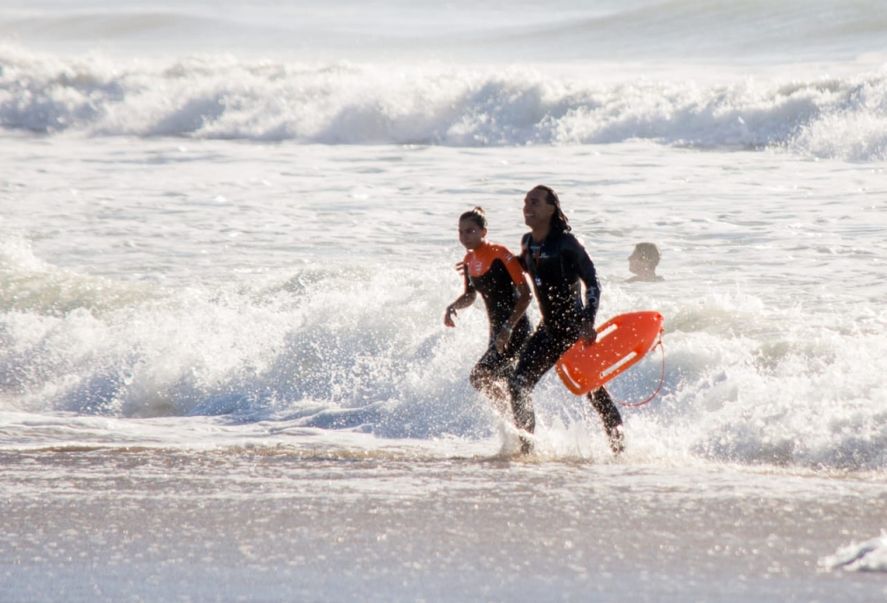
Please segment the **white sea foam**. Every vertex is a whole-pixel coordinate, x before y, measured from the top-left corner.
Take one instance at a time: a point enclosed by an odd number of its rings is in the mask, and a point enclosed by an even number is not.
[[[781,75],[763,78],[739,77],[718,81],[696,80],[692,71],[670,79],[601,77],[593,65],[549,72],[539,67],[496,68],[336,63],[309,64],[274,60],[259,61],[212,55],[171,60],[118,60],[96,56],[71,59],[6,47],[0,50],[0,124],[8,131],[20,130],[41,133],[80,132],[95,136],[168,136],[332,144],[429,144],[459,146],[506,146],[532,144],[604,144],[639,139],[695,148],[785,148],[806,155],[868,161],[887,158],[887,75],[877,70],[837,77]]]
[[[38,413],[62,411],[84,416],[137,417],[223,415],[237,421],[283,420],[302,427],[367,431],[383,437],[486,437],[500,428],[465,380],[484,325],[480,311],[465,315],[462,330],[442,331],[435,318],[446,301],[448,266],[437,265],[434,276],[411,270],[363,271],[355,268],[300,272],[278,285],[255,287],[240,281],[232,287],[155,290],[151,296],[118,295],[126,286],[83,276],[75,292],[58,285],[57,271],[47,267],[43,281],[32,280],[26,302],[13,295],[21,280],[13,266],[3,274],[4,305],[16,301],[0,318],[0,375],[9,408]],[[736,307],[770,323],[803,324],[801,313],[766,311],[758,298],[745,294],[658,303],[667,318],[666,379],[661,397],[649,407],[629,415],[630,458],[654,462],[691,457],[743,464],[882,471],[887,469],[887,402],[878,374],[868,368],[887,352],[879,335],[854,331],[822,337],[816,324],[791,332],[738,334],[732,330],[745,322]],[[540,454],[567,457],[602,453],[588,443],[597,441],[597,423],[582,402],[568,395],[553,378],[540,385],[536,401],[541,423]],[[659,357],[654,357],[611,387],[618,399],[639,399],[652,390],[658,377]],[[627,295],[624,303],[637,304],[632,293],[611,282],[611,295]],[[403,289],[415,292],[409,305],[400,300]],[[870,329],[884,329],[876,319]]]
[[[820,559],[820,565],[826,569],[831,570],[839,569],[847,571],[866,572],[887,572],[887,533],[882,533],[882,535],[860,543],[854,542],[838,549],[835,554]]]

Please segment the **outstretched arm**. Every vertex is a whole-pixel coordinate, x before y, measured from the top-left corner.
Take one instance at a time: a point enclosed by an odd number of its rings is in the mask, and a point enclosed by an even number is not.
[[[444,319],[444,324],[448,327],[454,327],[456,326],[452,318],[457,315],[456,311],[467,307],[473,304],[476,297],[476,291],[469,280],[466,267],[464,262],[460,262],[455,268],[463,274],[464,282],[464,293],[446,308]]]
[[[456,326],[452,318],[457,315],[457,311],[470,306],[474,303],[476,296],[476,292],[473,288],[464,293],[448,306],[447,306],[444,319],[444,324],[449,327],[454,327]]]

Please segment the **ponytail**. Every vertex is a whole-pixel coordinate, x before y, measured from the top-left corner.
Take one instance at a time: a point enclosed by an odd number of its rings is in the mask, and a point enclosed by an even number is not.
[[[484,211],[482,207],[477,206],[471,210],[465,212],[460,216],[459,221],[470,220],[474,222],[480,229],[487,229],[487,220]]]

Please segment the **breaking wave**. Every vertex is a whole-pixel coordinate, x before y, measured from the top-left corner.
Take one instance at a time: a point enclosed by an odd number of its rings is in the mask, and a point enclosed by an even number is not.
[[[289,141],[302,144],[407,144],[464,146],[497,146],[571,144],[606,144],[638,139],[697,149],[783,149],[813,157],[871,161],[887,159],[887,74],[878,71],[842,77],[739,79],[717,82],[689,79],[599,78],[593,66],[573,67],[551,76],[534,67],[490,68],[469,67],[362,65],[340,62],[311,64],[276,61],[247,61],[228,56],[196,56],[182,59],[117,61],[96,55],[80,58],[40,55],[8,47],[0,49],[0,125],[5,131],[55,135],[71,132],[91,136],[179,137],[264,141]]]
[[[479,311],[466,313],[460,329],[443,329],[439,317],[453,290],[449,266],[376,270],[358,266],[300,269],[221,286],[195,282],[186,288],[151,288],[63,270],[34,257],[26,242],[0,244],[0,411],[30,417],[58,413],[77,423],[100,418],[225,417],[234,424],[272,422],[293,428],[344,430],[388,438],[489,437],[504,425],[469,385],[467,375],[484,345],[485,316]],[[649,406],[625,413],[633,456],[647,462],[680,462],[687,458],[755,466],[801,467],[814,470],[883,472],[887,467],[887,403],[880,374],[871,369],[884,354],[884,316],[861,320],[832,316],[830,320],[852,322],[855,327],[823,334],[823,325],[805,323],[801,310],[768,309],[759,299],[738,293],[713,295],[702,304],[696,299],[664,301],[657,305],[666,317],[665,355],[667,372],[661,395]],[[594,413],[550,376],[537,387],[536,409],[552,446],[572,450],[573,442],[600,442],[600,428]],[[610,386],[617,400],[638,400],[650,392],[659,376],[659,357],[650,357]],[[734,317],[737,324],[761,323],[790,325],[757,333],[721,323],[744,307],[748,315]],[[639,307],[631,292],[612,282],[607,290],[626,307]],[[0,442],[21,441],[24,432],[14,428]]]

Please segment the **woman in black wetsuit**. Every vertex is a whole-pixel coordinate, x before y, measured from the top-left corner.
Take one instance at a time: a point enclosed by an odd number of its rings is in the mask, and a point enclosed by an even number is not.
[[[524,221],[532,230],[522,238],[521,261],[531,277],[542,316],[542,320],[521,351],[517,365],[509,380],[509,393],[516,424],[520,428],[532,433],[536,424],[531,397],[532,390],[539,380],[581,336],[590,344],[595,340],[594,322],[600,298],[600,288],[593,263],[584,248],[572,234],[556,193],[551,188],[539,185],[528,192],[524,201]],[[623,449],[622,419],[619,412],[606,390],[602,387],[586,396],[601,417],[613,452],[618,455]],[[531,448],[531,442],[524,438],[522,449],[527,453]],[[585,285],[584,300],[580,283]]]
[[[511,368],[519,350],[530,334],[531,326],[525,314],[531,299],[530,289],[525,280],[520,262],[504,246],[486,242],[487,224],[483,209],[478,207],[462,214],[459,220],[459,239],[468,252],[459,266],[464,275],[465,288],[463,294],[447,307],[444,322],[449,327],[456,326],[452,319],[459,309],[470,307],[479,291],[485,304],[489,320],[489,342],[487,350],[472,370],[469,381],[475,388],[494,400],[507,400],[505,384]]]

